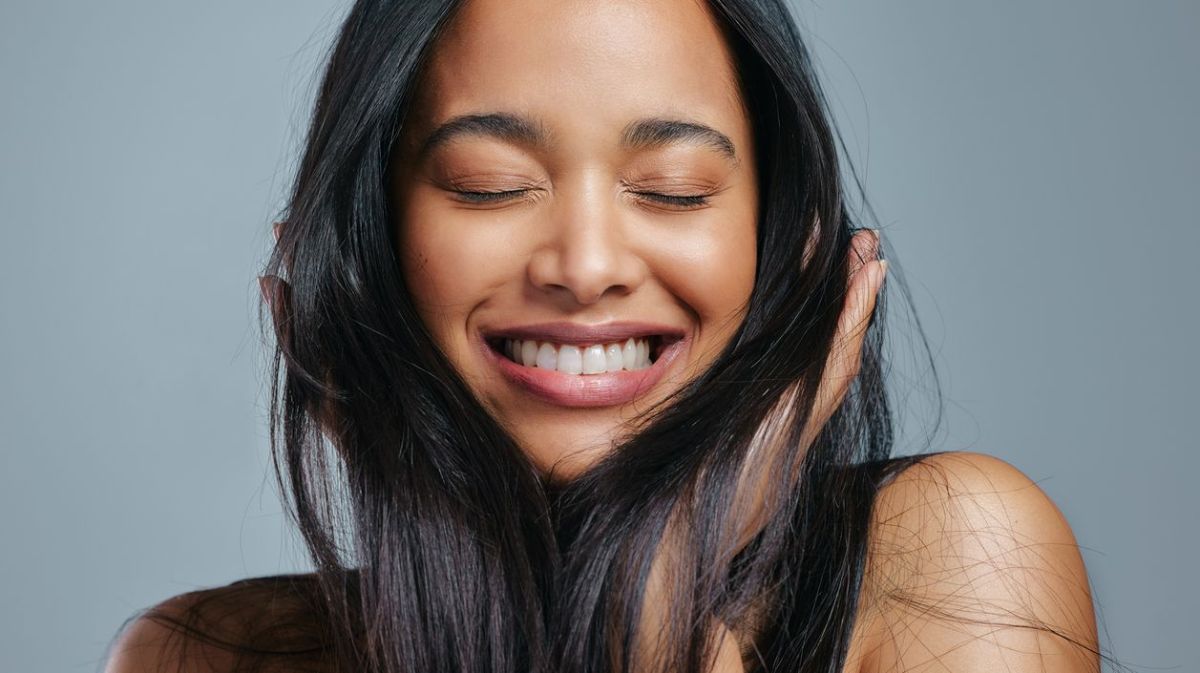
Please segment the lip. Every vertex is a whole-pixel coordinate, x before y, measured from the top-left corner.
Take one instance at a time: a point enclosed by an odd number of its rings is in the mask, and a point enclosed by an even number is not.
[[[485,358],[506,380],[534,397],[559,406],[578,408],[614,406],[631,402],[655,386],[681,354],[690,339],[683,330],[669,326],[640,322],[616,322],[590,326],[558,322],[491,330],[476,334],[476,340]],[[660,353],[650,367],[639,370],[577,375],[520,365],[493,349],[488,343],[489,339],[507,338],[547,340],[563,343],[581,345],[610,342],[650,335],[666,336]]]
[[[566,344],[585,345],[623,341],[631,337],[636,338],[655,335],[662,335],[672,338],[682,338],[687,333],[683,330],[669,325],[637,321],[617,321],[592,325],[588,325],[559,321],[483,330],[484,338],[511,338],[525,340],[532,339]]]

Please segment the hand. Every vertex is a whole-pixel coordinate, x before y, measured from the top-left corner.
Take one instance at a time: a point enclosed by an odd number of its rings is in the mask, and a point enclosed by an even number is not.
[[[825,424],[841,404],[861,366],[863,343],[887,269],[887,261],[878,259],[879,240],[875,230],[863,230],[854,234],[850,244],[846,301],[840,315],[822,379],[817,387],[813,409],[801,435],[803,451],[810,447]],[[797,396],[802,392],[802,382],[797,382],[787,389],[776,406],[761,425],[750,450],[738,489],[737,500],[731,522],[736,539],[732,552],[740,551],[761,530],[777,503],[764,501],[764,494],[775,495],[768,482],[784,468],[798,479],[799,465],[779,465],[778,461],[787,454],[781,445],[794,421],[792,414]]]
[[[825,424],[841,404],[860,368],[864,340],[886,270],[886,262],[877,259],[879,241],[874,231],[860,231],[851,240],[846,301],[838,321],[832,347],[827,359],[824,374],[815,394],[814,408],[801,436],[803,451],[807,451]],[[728,531],[737,537],[732,547],[722,549],[728,559],[745,547],[764,526],[777,504],[764,502],[764,494],[774,495],[769,482],[785,467],[798,479],[798,465],[783,466],[776,463],[788,454],[780,447],[792,420],[790,414],[804,382],[796,382],[785,391],[780,401],[760,427],[740,479]],[[686,527],[682,519],[672,516],[656,553],[643,599],[643,611],[639,629],[645,635],[636,656],[639,661],[651,661],[660,644],[662,626],[667,620],[666,605],[670,573],[679,563],[675,550],[683,544]],[[743,671],[737,636],[719,622],[713,635],[720,670]]]
[[[286,334],[280,330],[284,329],[287,324],[285,317],[281,312],[288,306],[288,293],[290,289],[285,281],[277,276],[271,275],[266,275],[258,277],[261,296],[268,306],[275,326],[277,339],[282,346],[286,341]],[[273,233],[277,246],[282,232],[283,222],[276,222],[273,226]]]
[[[878,259],[879,240],[877,230],[865,230],[853,234],[849,256],[849,278],[846,302],[840,315],[832,348],[827,361],[823,378],[818,386],[814,408],[804,433],[803,446],[810,446],[823,426],[841,404],[861,366],[862,350],[866,333],[887,269],[887,261]]]

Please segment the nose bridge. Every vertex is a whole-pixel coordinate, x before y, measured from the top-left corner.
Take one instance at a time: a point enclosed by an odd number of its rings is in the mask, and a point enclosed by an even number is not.
[[[607,293],[629,293],[640,281],[640,263],[621,226],[620,214],[611,192],[599,175],[589,175],[554,190],[553,202],[548,214],[549,241],[530,264],[530,276],[535,285],[549,289],[565,289],[581,304],[594,303]]]

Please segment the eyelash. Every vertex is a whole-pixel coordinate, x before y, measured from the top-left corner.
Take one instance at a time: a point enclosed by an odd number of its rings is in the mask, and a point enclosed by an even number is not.
[[[632,192],[635,194],[649,198],[663,204],[687,208],[708,205],[708,197],[704,195],[696,195],[682,196],[661,194],[652,192]],[[456,194],[460,195],[463,199],[473,203],[491,203],[505,200],[530,190],[512,190],[493,192],[461,191],[453,190]]]

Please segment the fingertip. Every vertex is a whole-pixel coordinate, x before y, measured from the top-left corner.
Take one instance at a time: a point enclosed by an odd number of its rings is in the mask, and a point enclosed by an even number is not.
[[[871,286],[871,290],[870,301],[873,303],[881,291],[886,278],[888,267],[888,260],[876,260],[870,265],[873,267],[870,272],[871,276],[870,280]]]
[[[276,300],[281,298],[280,293],[287,290],[279,277],[271,275],[264,275],[258,277],[261,295],[264,301],[273,309],[275,308]]]
[[[859,274],[863,269],[867,261],[866,256],[866,246],[862,240],[866,237],[860,233],[853,236],[850,245],[850,250],[848,256],[848,266],[847,273],[852,282]]]
[[[267,276],[259,276],[258,281],[261,296],[264,301],[269,301],[268,287],[269,283]]]
[[[867,264],[872,268],[865,270],[866,278],[863,283],[863,295],[860,305],[864,320],[868,319],[874,312],[882,292],[888,265],[886,260],[877,260]]]

